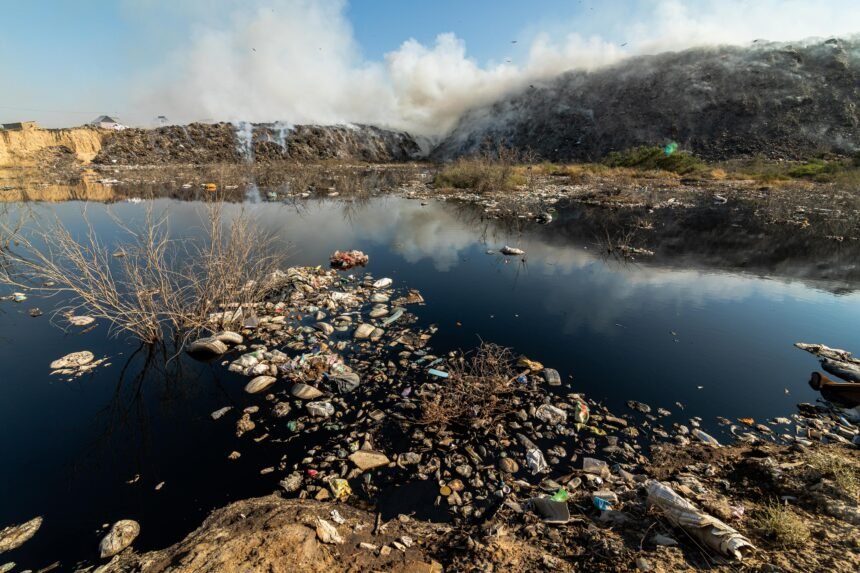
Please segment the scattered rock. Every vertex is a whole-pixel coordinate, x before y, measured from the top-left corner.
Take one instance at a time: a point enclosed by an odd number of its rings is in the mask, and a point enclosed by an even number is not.
[[[291,394],[295,397],[304,400],[313,400],[322,396],[324,393],[315,387],[302,383],[295,383],[290,389]]]
[[[354,333],[354,338],[359,340],[364,339],[370,338],[375,329],[373,325],[365,323],[359,325],[356,329]]]
[[[226,406],[214,411],[210,414],[213,420],[217,420],[224,416],[228,412],[232,409],[232,406]]]
[[[382,452],[366,450],[359,450],[349,455],[348,457],[361,471],[365,471],[388,465],[390,462],[389,458]]]
[[[278,380],[274,376],[261,375],[263,376],[258,376],[251,380],[245,387],[245,391],[251,394],[258,393],[268,388]]]
[[[499,470],[505,473],[512,474],[516,473],[519,469],[519,465],[516,461],[509,457],[504,457],[499,460],[498,464]]]
[[[101,541],[99,545],[99,550],[101,558],[108,558],[117,554],[132,544],[133,540],[140,534],[140,525],[135,521],[126,519],[114,523],[107,534]]]
[[[0,531],[0,553],[13,550],[19,547],[34,536],[42,525],[43,519],[40,515],[20,525],[6,527]]]

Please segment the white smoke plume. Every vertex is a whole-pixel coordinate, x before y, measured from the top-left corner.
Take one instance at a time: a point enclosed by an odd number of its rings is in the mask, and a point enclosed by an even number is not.
[[[632,1],[622,13],[617,2],[594,3],[590,18],[527,35],[528,50],[516,60],[482,64],[469,57],[464,42],[451,32],[442,31],[430,47],[408,38],[380,62],[363,59],[341,0],[274,0],[234,3],[228,23],[204,19],[196,25],[186,44],[158,69],[149,71],[139,106],[141,120],[165,113],[174,121],[186,122],[195,120],[306,123],[366,123],[405,130],[424,136],[439,136],[449,131],[465,110],[492,102],[510,92],[575,68],[591,69],[619,61],[626,57],[709,44],[745,44],[759,38],[774,42],[852,34],[860,30],[860,13],[853,0],[834,0],[827,2],[780,0],[705,0],[697,2],[674,0]]]

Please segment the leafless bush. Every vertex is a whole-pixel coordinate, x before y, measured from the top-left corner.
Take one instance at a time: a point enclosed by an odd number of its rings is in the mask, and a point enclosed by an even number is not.
[[[472,357],[461,359],[453,363],[449,369],[449,377],[441,390],[431,395],[426,394],[422,397],[421,412],[421,422],[430,425],[445,425],[455,423],[470,425],[476,421],[492,423],[510,410],[510,396],[514,391],[513,383],[516,375],[511,366],[514,360],[510,350],[493,344],[483,343]]]
[[[200,237],[171,238],[166,213],[156,214],[151,204],[147,208],[143,223],[134,228],[115,218],[114,222],[127,233],[127,239],[109,248],[102,241],[84,212],[86,235],[77,239],[58,219],[48,228],[41,227],[27,232],[16,230],[14,236],[17,246],[6,251],[10,264],[0,270],[0,281],[20,287],[34,287],[68,298],[60,313],[84,313],[110,322],[113,334],[125,332],[147,343],[205,328],[209,314],[225,307],[237,307],[259,301],[271,284],[271,278],[283,261],[283,256],[273,248],[274,237],[258,230],[244,211],[227,222],[220,202],[206,205],[203,229]]]

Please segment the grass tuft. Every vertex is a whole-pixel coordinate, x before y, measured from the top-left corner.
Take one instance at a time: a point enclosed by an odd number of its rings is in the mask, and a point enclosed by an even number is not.
[[[784,547],[799,547],[806,543],[810,537],[810,531],[804,520],[789,507],[776,502],[772,502],[764,507],[758,512],[751,525],[764,536],[771,539],[778,544]]]
[[[832,480],[837,488],[853,499],[860,499],[860,473],[850,464],[837,456],[820,453],[810,456],[809,463],[815,471]]]

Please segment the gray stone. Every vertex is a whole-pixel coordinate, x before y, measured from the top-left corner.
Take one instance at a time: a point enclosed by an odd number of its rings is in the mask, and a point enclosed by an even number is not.
[[[323,392],[313,386],[302,383],[295,383],[290,389],[291,394],[298,399],[307,400],[312,400],[322,396]]]
[[[509,457],[504,457],[499,460],[498,465],[500,471],[511,474],[515,473],[519,470],[519,466],[516,461]]]
[[[473,468],[467,464],[463,464],[455,467],[455,472],[459,475],[463,477],[467,478],[471,476],[473,472]]]
[[[365,339],[369,338],[376,328],[373,325],[364,323],[359,325],[356,329],[354,333],[354,339]]]
[[[14,526],[10,526],[0,530],[0,553],[18,548],[34,536],[41,526],[43,519],[42,517],[36,517],[22,524]]]
[[[99,545],[100,558],[108,558],[117,554],[129,546],[140,533],[140,526],[135,520],[120,520],[112,525],[107,535],[101,541]]]
[[[387,315],[389,313],[389,309],[383,305],[377,305],[370,311],[369,316],[372,318],[380,318]]]
[[[324,334],[330,336],[334,331],[334,327],[326,322],[318,322],[315,326],[315,328]]]
[[[370,450],[359,450],[349,455],[348,459],[354,463],[360,470],[364,471],[388,465],[390,461],[384,453]]]
[[[272,376],[261,375],[263,376],[258,376],[250,381],[245,387],[245,391],[252,394],[260,392],[268,388],[275,383],[277,379]]]
[[[224,407],[212,412],[211,416],[213,420],[217,420],[221,418],[225,414],[232,409],[232,406],[226,406]]]

